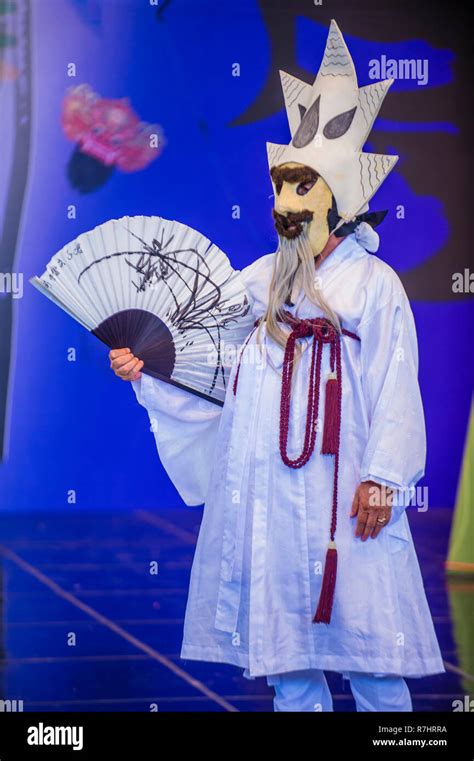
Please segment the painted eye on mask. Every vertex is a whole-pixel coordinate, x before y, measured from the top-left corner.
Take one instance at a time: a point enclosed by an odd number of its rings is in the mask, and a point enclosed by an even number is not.
[[[323,129],[324,136],[328,139],[334,139],[340,137],[346,133],[351,125],[353,119],[356,111],[356,107],[353,108],[330,119]]]
[[[296,191],[298,195],[305,195],[312,189],[316,182],[317,181],[309,181],[311,182],[301,183],[297,186]]]

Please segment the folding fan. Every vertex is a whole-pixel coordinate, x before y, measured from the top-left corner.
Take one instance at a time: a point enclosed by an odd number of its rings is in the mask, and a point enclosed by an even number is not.
[[[141,371],[223,405],[229,370],[236,352],[253,326],[253,320],[245,287],[224,253],[200,233],[181,223],[154,216],[134,216],[108,221],[83,234],[65,246],[50,260],[42,276],[29,279],[35,287],[111,348],[129,347],[132,353],[145,362]]]

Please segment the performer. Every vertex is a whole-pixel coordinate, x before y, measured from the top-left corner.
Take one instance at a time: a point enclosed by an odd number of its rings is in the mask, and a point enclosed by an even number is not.
[[[405,678],[445,672],[405,511],[424,472],[426,449],[424,416],[418,381],[418,351],[414,319],[403,285],[394,270],[374,254],[380,241],[374,228],[386,213],[368,213],[368,203],[399,157],[360,152],[392,80],[358,88],[354,65],[337,25],[332,21],[321,67],[313,86],[281,73],[292,139],[289,145],[267,144],[275,201],[273,215],[279,240],[278,251],[261,257],[241,271],[256,322],[233,364],[223,408],[140,372],[143,363],[126,348],[110,352],[111,366],[118,376],[132,382],[138,401],[149,413],[161,461],[186,504],[205,506],[192,569],[181,653],[183,659],[230,663],[243,668],[246,678],[265,676],[275,690],[275,711],[332,711],[332,700],[323,671],[337,671],[350,680],[358,711],[411,711],[412,705]]]

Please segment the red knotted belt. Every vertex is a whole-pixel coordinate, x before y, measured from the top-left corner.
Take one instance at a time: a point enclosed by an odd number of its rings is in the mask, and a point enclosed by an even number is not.
[[[342,398],[342,373],[340,335],[331,322],[325,318],[300,319],[285,310],[281,314],[281,319],[292,327],[287,339],[282,368],[282,377],[280,411],[280,433],[279,438],[280,452],[283,462],[290,468],[300,468],[308,462],[314,450],[316,439],[319,405],[320,383],[322,355],[324,345],[330,344],[330,364],[331,372],[326,383],[324,428],[321,454],[334,454],[334,468],[332,510],[329,541],[320,596],[313,623],[330,623],[333,604],[337,569],[337,552],[335,541],[337,517],[338,478]],[[301,454],[294,459],[290,459],[287,452],[290,412],[291,390],[295,344],[298,338],[303,338],[313,335],[309,381],[305,435]],[[242,355],[249,340],[262,318],[258,318],[241,351],[234,380],[233,391],[236,395]],[[360,340],[358,335],[342,328],[342,334]]]

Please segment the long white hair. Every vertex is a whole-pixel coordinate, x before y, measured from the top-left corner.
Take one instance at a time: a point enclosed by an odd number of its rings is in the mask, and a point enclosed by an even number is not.
[[[301,284],[301,294],[294,313],[297,317],[298,308],[304,296],[322,311],[323,315],[333,324],[337,331],[341,333],[341,324],[338,316],[326,301],[321,290],[315,282],[317,268],[307,232],[308,226],[304,223],[302,233],[295,238],[289,238],[279,235],[279,246],[274,258],[274,263],[268,298],[268,306],[259,324],[256,335],[256,340],[261,350],[262,345],[261,336],[262,325],[265,320],[266,333],[284,349],[287,341],[288,331],[283,330],[278,323],[280,310],[285,308],[285,302],[291,294],[297,271],[299,272]],[[296,344],[295,358],[299,358],[301,354],[300,345]]]

